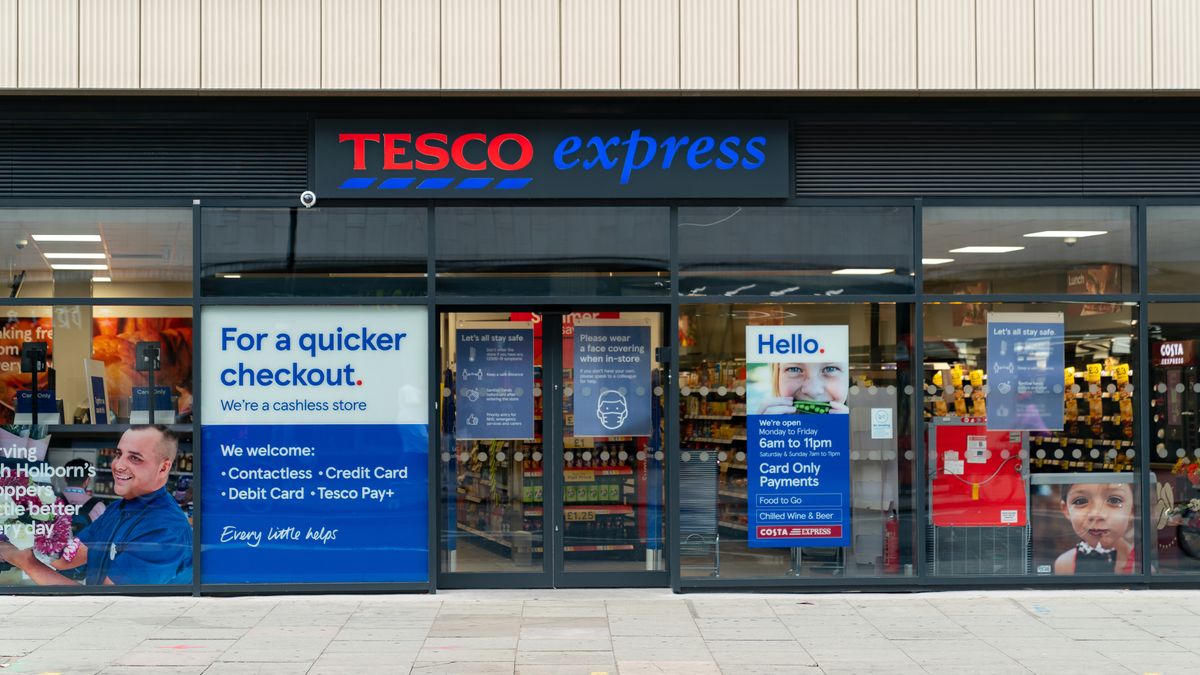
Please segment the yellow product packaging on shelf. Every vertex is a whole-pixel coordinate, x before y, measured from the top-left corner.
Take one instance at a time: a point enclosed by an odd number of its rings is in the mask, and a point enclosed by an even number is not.
[[[961,365],[954,365],[951,369],[951,383],[953,387],[957,389],[962,387],[963,381],[963,371]]]
[[[979,388],[983,386],[983,380],[984,370],[979,369],[969,371],[969,379],[970,383],[973,388]]]
[[[1086,377],[1086,381],[1091,384],[1099,384],[1101,380],[1103,365],[1099,363],[1087,364]]]
[[[981,390],[977,390],[972,393],[972,416],[977,417],[987,417],[986,399]]]
[[[1074,367],[1066,367],[1064,370],[1064,383],[1065,387],[1069,390],[1074,383],[1075,376],[1076,370]]]
[[[943,387],[943,376],[941,370],[934,373],[932,378],[932,382],[935,386],[939,387]]]

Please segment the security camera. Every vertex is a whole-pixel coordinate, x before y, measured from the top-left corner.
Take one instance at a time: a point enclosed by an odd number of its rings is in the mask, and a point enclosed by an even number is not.
[[[1064,244],[1067,246],[1074,246],[1077,242],[1077,237],[1068,237],[1064,239]]]
[[[312,191],[305,190],[307,191],[302,192],[300,196],[300,204],[306,208],[311,208],[317,204],[317,195]]]
[[[28,246],[29,240],[24,238],[20,238],[15,241],[15,245],[17,250],[21,250]]]

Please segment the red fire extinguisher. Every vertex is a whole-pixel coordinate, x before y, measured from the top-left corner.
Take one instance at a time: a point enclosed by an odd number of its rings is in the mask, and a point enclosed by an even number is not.
[[[894,574],[900,572],[899,530],[898,519],[895,509],[894,502],[890,502],[884,530],[884,548],[883,565],[885,573]]]

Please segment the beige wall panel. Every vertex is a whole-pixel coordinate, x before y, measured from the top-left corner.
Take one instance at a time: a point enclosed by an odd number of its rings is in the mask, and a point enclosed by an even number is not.
[[[1200,3],[1195,0],[1154,0],[1152,8],[1153,18],[1153,87],[1159,89],[1200,89],[1200,42],[1197,38],[1197,28],[1200,24]]]
[[[85,89],[115,88],[134,89],[140,87],[140,0],[79,0],[80,31],[79,86]]]
[[[507,89],[557,89],[560,85],[560,55],[559,42],[561,37],[559,4],[558,0],[501,0],[501,87]]]
[[[78,86],[78,0],[21,0],[18,11],[18,46],[19,86],[23,88],[74,88]]]
[[[741,0],[739,71],[740,88],[745,90],[764,89],[794,89],[798,87],[798,9],[796,0]]]
[[[916,0],[858,0],[859,39],[858,43],[859,59],[859,90],[890,89],[915,89],[917,85],[916,40]]]
[[[976,0],[977,84],[978,89],[1000,90],[1032,89],[1035,83],[1034,0]]]
[[[202,0],[202,60],[201,71],[202,87],[222,89],[257,88],[261,87],[261,69],[262,9],[260,0]]]
[[[441,71],[440,0],[382,0],[382,10],[381,82],[383,89],[437,89],[440,85]]]
[[[149,89],[198,88],[200,84],[200,0],[142,0],[141,37],[141,86]]]
[[[621,85],[623,89],[678,89],[680,80],[679,15],[679,0],[621,0]]]
[[[1151,3],[1147,0],[1093,0],[1094,22],[1094,65],[1095,89],[1142,89],[1151,87]]]
[[[500,89],[500,0],[442,0],[442,30],[441,35],[442,89]]]
[[[321,0],[261,0],[262,14],[262,45],[261,68],[262,87],[266,89],[317,89],[321,87]]]
[[[686,90],[719,89],[737,89],[738,82],[738,0],[680,0],[680,53],[681,87]]]
[[[1035,85],[1037,89],[1089,89],[1093,87],[1093,13],[1092,0],[1035,0]]]
[[[17,20],[18,12],[18,0],[0,0],[0,88],[16,88],[18,78],[18,42],[17,38],[18,32]]]
[[[856,89],[858,84],[858,3],[844,0],[799,0],[798,10],[799,40],[799,89]]]
[[[620,69],[619,0],[561,0],[562,26],[561,49],[563,89],[617,89],[620,85]]]
[[[378,89],[381,83],[380,76],[381,51],[380,44],[380,0],[326,0],[322,5],[321,34],[321,86],[325,89]]]
[[[970,89],[976,87],[976,21],[974,0],[919,0],[917,9],[918,63],[918,88],[926,90]]]

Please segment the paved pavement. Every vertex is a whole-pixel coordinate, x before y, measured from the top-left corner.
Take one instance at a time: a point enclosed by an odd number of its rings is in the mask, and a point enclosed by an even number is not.
[[[415,673],[637,675],[647,674],[862,673],[1189,674],[1200,673],[1200,591],[965,592],[898,595],[671,594],[662,590],[442,592],[434,596],[327,596],[219,598],[73,598],[0,596],[0,673],[227,674]]]

